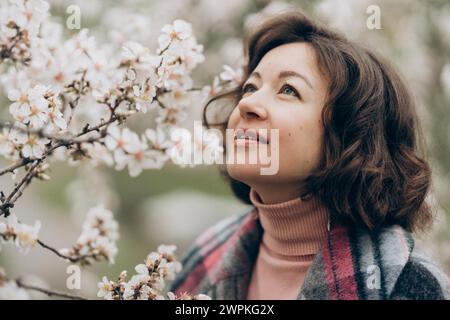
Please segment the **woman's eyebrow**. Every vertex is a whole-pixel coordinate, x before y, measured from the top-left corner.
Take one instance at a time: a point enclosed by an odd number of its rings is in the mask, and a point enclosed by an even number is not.
[[[306,76],[294,71],[287,70],[285,71],[281,71],[278,76],[278,78],[282,78],[295,77],[301,78],[312,90],[313,88],[313,87],[311,83]],[[259,79],[261,79],[262,78],[260,73],[256,71],[253,71],[248,78],[255,77]]]
[[[278,78],[296,77],[300,78],[304,81],[305,81],[308,86],[312,89],[313,89],[311,82],[309,81],[307,77],[301,74],[294,71],[281,71],[278,76]]]

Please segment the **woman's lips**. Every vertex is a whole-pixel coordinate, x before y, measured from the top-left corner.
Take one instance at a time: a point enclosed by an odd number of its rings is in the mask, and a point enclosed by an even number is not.
[[[256,143],[269,144],[269,143],[268,139],[264,136],[260,134],[258,129],[242,128],[238,128],[235,133],[234,138],[236,144],[241,144],[246,145]]]

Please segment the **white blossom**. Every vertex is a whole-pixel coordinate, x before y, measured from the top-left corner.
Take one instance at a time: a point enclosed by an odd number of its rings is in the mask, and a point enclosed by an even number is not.
[[[7,157],[9,157],[13,154],[15,146],[13,142],[9,140],[9,131],[7,128],[3,128],[1,132],[0,133],[0,155]]]
[[[104,207],[103,205],[99,205],[92,208],[87,212],[86,218],[83,224],[83,230],[99,229],[103,235],[108,237],[114,240],[118,240],[118,223],[114,219],[112,212]]]
[[[225,65],[222,67],[224,71],[221,72],[219,76],[222,81],[231,82],[232,85],[236,85],[240,83],[242,79],[243,75],[242,69],[240,69],[236,70],[231,67],[227,65]]]
[[[161,57],[152,55],[150,54],[150,50],[139,43],[130,41],[124,44],[122,48],[122,57],[124,60],[124,62],[129,64],[136,68],[141,69],[153,70],[159,65],[161,61]]]
[[[97,166],[100,164],[105,164],[109,167],[113,167],[114,161],[112,155],[108,149],[102,144],[98,142],[95,142],[91,144],[85,144],[84,148],[87,150],[88,157],[90,158],[90,162],[93,166]]]
[[[16,231],[16,245],[21,248],[22,248],[25,253],[32,247],[37,243],[38,235],[41,225],[40,221],[36,221],[35,225],[31,226],[23,224],[18,224],[15,231]]]
[[[15,214],[10,214],[6,219],[6,221],[0,221],[0,243],[13,243],[24,253],[28,253],[29,250],[37,244],[38,236],[41,226],[40,220],[35,222],[34,226],[27,225],[20,222]]]
[[[99,291],[98,296],[106,299],[135,300],[165,300],[163,293],[167,280],[173,280],[176,273],[181,270],[181,264],[176,260],[175,255],[176,246],[172,245],[160,245],[157,252],[150,252],[145,260],[145,264],[139,264],[135,266],[135,270],[136,274],[132,276],[130,280],[126,282],[126,271],[122,272],[117,283],[109,281],[104,277],[102,281],[98,283]],[[172,300],[176,299],[175,294],[171,293],[166,296]],[[208,296],[199,296],[199,298],[205,298]],[[109,293],[114,292],[113,298]],[[194,299],[198,296],[188,297]]]
[[[176,126],[178,125],[187,118],[186,106],[174,105],[166,105],[166,107],[159,110],[157,118],[155,120],[158,124],[166,126]]]
[[[30,33],[35,34],[37,33],[40,23],[46,18],[48,10],[49,10],[49,6],[48,2],[41,0],[29,0],[27,1],[13,1],[20,9],[22,13],[21,17],[16,17],[15,21],[18,21],[20,26],[25,29],[28,29]]]
[[[153,101],[156,95],[156,79],[154,83],[150,78],[149,80],[140,85],[133,85],[133,92],[135,96],[136,104],[136,110],[141,111],[145,113],[150,109],[151,109],[153,105]],[[153,79],[157,76],[154,74],[151,75]]]
[[[55,107],[53,108],[48,110],[48,114],[47,114],[49,122],[48,123],[46,127],[47,131],[52,132],[56,132],[60,130],[64,130],[67,129],[67,123],[64,118],[62,113],[61,112],[58,108],[59,107]]]
[[[99,290],[97,294],[97,295],[99,298],[103,298],[107,300],[112,300],[113,298],[113,282],[109,280],[108,280],[106,276],[105,275],[102,279],[102,281],[97,284],[97,286]]]
[[[160,151],[148,149],[147,144],[144,139],[140,139],[135,133],[133,137],[126,146],[126,154],[118,154],[116,160],[119,166],[123,166],[126,164],[128,167],[130,176],[135,177],[141,173],[143,169],[148,169],[161,168],[165,159],[163,154]]]
[[[41,138],[35,134],[12,130],[10,134],[12,141],[16,144],[18,148],[21,148],[21,152],[24,158],[41,158],[45,151],[45,146],[48,142],[48,138]]]
[[[158,253],[163,255],[172,259],[174,258],[175,250],[176,252],[177,248],[175,245],[168,245],[160,244],[157,249]]]
[[[159,36],[158,40],[160,49],[161,50],[165,49],[171,42],[176,40],[180,41],[184,40],[188,38],[192,35],[192,28],[190,24],[183,20],[178,19],[173,22],[173,24],[166,24],[162,29],[163,34]]]
[[[30,88],[25,85],[17,89],[10,90],[8,94],[9,99],[15,102],[10,107],[10,112],[15,119],[28,126],[35,129],[39,129],[48,124],[47,131],[57,131],[62,129],[66,129],[67,125],[60,110],[61,106],[61,101],[57,97],[58,93],[53,92],[49,86],[37,85],[32,88]]]
[[[111,264],[114,263],[114,259],[117,254],[118,250],[115,242],[119,239],[118,224],[114,219],[112,212],[107,209],[102,205],[99,205],[88,210],[85,220],[82,227],[82,232],[77,240],[76,244],[70,249],[64,248],[59,250],[60,253],[69,257],[78,258],[85,256],[83,260],[84,263],[89,263],[89,258],[104,259],[108,260]]]
[[[171,142],[169,137],[167,136],[162,128],[158,127],[155,131],[155,129],[148,129],[145,131],[145,135],[148,140],[150,144],[151,148],[158,150],[164,150],[169,148],[172,146],[172,142]]]
[[[109,150],[114,152],[115,156],[119,153],[125,152],[125,148],[126,144],[130,142],[131,138],[131,131],[126,128],[122,131],[118,126],[110,125],[107,130],[107,135],[105,138],[105,145]]]
[[[192,70],[204,61],[203,46],[197,43],[189,23],[180,19],[162,27],[155,54],[146,41],[140,41],[143,35],[123,36],[136,30],[150,31],[145,15],[134,15],[141,18],[132,26],[128,25],[114,34],[118,42],[100,44],[89,29],[83,29],[68,39],[63,38],[64,26],[49,17],[49,4],[42,0],[9,0],[0,2],[0,84],[10,101],[9,112],[14,121],[12,129],[3,128],[0,133],[0,154],[10,160],[56,158],[76,162],[86,156],[91,165],[105,164],[119,170],[127,166],[130,176],[137,176],[145,169],[160,169],[168,159],[168,152],[175,144],[166,136],[167,130],[178,126],[187,116],[190,91],[193,87]],[[126,281],[126,273],[122,273],[116,283],[105,277],[98,284],[98,297],[106,299],[164,299],[162,292],[167,280],[172,280],[182,265],[174,257],[175,246],[162,246],[148,255],[143,264],[136,266],[136,274]],[[60,255],[83,264],[104,260],[113,263],[118,251],[119,227],[111,211],[100,205],[88,210],[80,235],[72,247],[58,250]],[[22,224],[13,213],[9,217],[0,220],[0,244],[13,243],[24,253],[37,244],[41,225],[39,221],[32,225]],[[121,127],[130,115],[147,112],[158,107],[155,128],[144,128],[145,134],[139,134],[126,127]],[[0,278],[0,298],[17,296],[27,297],[26,291],[17,287],[18,283]],[[35,178],[47,179],[45,172],[48,162],[35,168]],[[116,120],[114,124],[105,124],[98,130],[88,130],[108,119]],[[68,149],[61,153],[62,147],[51,150],[57,143]],[[14,178],[20,168],[12,172]],[[166,108],[158,103],[163,100]]]
[[[45,114],[41,114],[47,110],[48,102],[45,98],[46,86],[38,85],[32,88],[29,85],[29,83],[24,83],[17,89],[10,90],[8,93],[8,98],[13,102],[10,106],[9,111],[14,118],[23,123],[29,122],[30,120],[34,120],[31,125],[35,125],[35,127],[40,128],[45,120]]]
[[[140,174],[145,169],[150,169],[161,168],[167,158],[165,154],[157,150],[151,150],[148,146],[145,136],[140,138],[136,133],[125,127],[122,131],[118,126],[108,127],[108,134],[105,139],[105,143],[108,149],[114,152],[114,159],[116,163],[116,169],[121,171],[124,167],[128,167],[130,176],[134,177]]]

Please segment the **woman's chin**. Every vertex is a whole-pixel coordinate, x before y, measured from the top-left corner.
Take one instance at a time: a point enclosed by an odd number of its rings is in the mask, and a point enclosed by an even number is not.
[[[236,180],[243,181],[241,182],[260,180],[265,177],[261,172],[262,164],[227,164],[227,171],[230,177]]]

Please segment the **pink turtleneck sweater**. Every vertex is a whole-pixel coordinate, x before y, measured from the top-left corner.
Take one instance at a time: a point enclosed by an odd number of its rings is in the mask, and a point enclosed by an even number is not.
[[[295,199],[280,203],[270,204],[263,204],[259,196],[253,188],[250,192],[250,200],[257,209],[259,218],[264,231],[257,259],[255,263],[246,298],[250,300],[267,299],[296,299],[299,293],[307,271],[320,247],[322,241],[327,235],[328,210],[322,202],[315,196]]]

